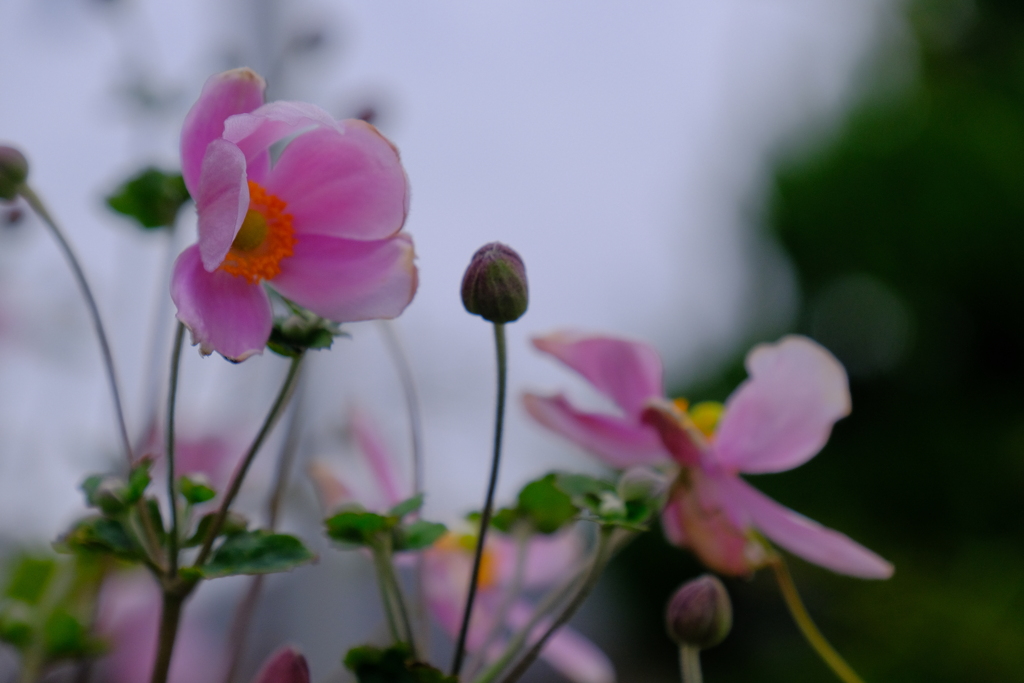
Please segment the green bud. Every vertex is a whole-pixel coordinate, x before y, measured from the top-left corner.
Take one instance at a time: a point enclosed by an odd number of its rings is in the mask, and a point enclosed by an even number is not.
[[[22,153],[14,148],[0,145],[0,200],[11,201],[17,197],[21,186],[27,178],[28,172],[28,162]]]
[[[520,256],[512,248],[497,242],[493,242],[482,247],[474,254],[464,276],[461,289],[463,303],[467,311],[493,323],[502,324],[515,321],[526,312],[528,304],[528,289],[525,266]]]
[[[708,573],[682,585],[671,598],[666,609],[666,624],[669,637],[681,646],[690,646],[703,649],[719,644],[729,633],[732,623],[732,609],[728,593],[720,580]]]
[[[625,502],[650,500],[660,498],[666,491],[669,483],[667,477],[662,473],[649,467],[642,467],[638,466],[625,471],[621,476],[618,482],[617,489],[619,497]]]

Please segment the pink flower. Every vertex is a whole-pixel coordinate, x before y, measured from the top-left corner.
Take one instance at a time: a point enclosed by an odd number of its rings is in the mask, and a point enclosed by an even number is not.
[[[483,660],[489,662],[499,655],[508,638],[507,632],[525,627],[534,611],[531,603],[518,596],[509,603],[502,623],[498,623],[509,593],[514,586],[518,551],[514,540],[495,532],[490,533],[485,547],[477,596],[467,644],[470,653],[488,646]],[[377,490],[372,492],[364,486],[348,485],[325,463],[314,461],[308,469],[323,507],[328,513],[345,504],[357,502],[372,510],[386,510],[409,496],[396,469],[393,456],[371,419],[357,408],[350,416],[349,428],[358,449],[365,460]],[[452,638],[456,637],[460,626],[472,565],[475,536],[448,533],[424,554],[424,588],[427,605],[432,616]],[[576,534],[570,531],[549,537],[533,536],[524,547],[524,569],[520,587],[523,592],[537,592],[552,587],[576,569],[581,558],[583,545]],[[564,626],[545,645],[540,656],[574,683],[612,683],[615,679],[614,670],[606,655],[590,641],[570,628]],[[549,625],[551,621],[539,623],[533,635],[538,638]]]
[[[254,683],[310,683],[310,673],[305,657],[292,648],[286,647],[276,652],[268,658],[254,680]]]
[[[299,102],[263,103],[265,82],[250,69],[236,69],[211,77],[184,121],[181,140],[182,172],[198,211],[198,242],[185,250],[176,261],[170,289],[179,320],[188,326],[203,355],[215,350],[234,361],[262,352],[273,326],[270,300],[261,283],[270,282],[278,293],[324,318],[339,322],[396,317],[410,303],[418,284],[411,238],[400,232],[407,214],[408,186],[396,149],[373,126],[358,120],[337,121],[316,106]],[[291,137],[272,165],[270,147]]]
[[[594,452],[609,465],[619,468],[675,462],[680,468],[661,518],[665,532],[671,542],[691,549],[710,569],[732,575],[748,574],[766,562],[765,548],[752,532],[757,531],[798,556],[837,572],[864,578],[888,578],[894,570],[891,564],[841,533],[831,530],[773,501],[741,479],[740,472],[755,474],[785,471],[808,461],[827,443],[833,423],[850,412],[850,399],[846,375],[840,363],[825,348],[802,336],[788,336],[776,343],[756,346],[745,359],[749,376],[721,406],[698,405],[688,413],[685,405],[664,400],[661,361],[656,351],[647,344],[608,337],[561,332],[533,340],[536,347],[570,366],[616,403],[622,415],[586,413],[575,410],[563,396],[545,397],[529,394],[524,397],[526,408],[540,423]]]

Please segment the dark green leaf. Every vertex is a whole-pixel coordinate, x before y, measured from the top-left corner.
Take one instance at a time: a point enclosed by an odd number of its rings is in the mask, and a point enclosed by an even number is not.
[[[45,592],[56,570],[56,562],[48,558],[37,558],[29,556],[20,556],[14,565],[5,592],[5,596],[32,605],[38,604]]]
[[[457,678],[447,676],[432,666],[414,660],[409,648],[404,644],[399,644],[386,649],[369,646],[355,647],[347,653],[344,660],[344,666],[354,673],[358,683],[457,683]]]
[[[343,334],[337,324],[319,317],[303,309],[291,305],[295,314],[283,319],[276,319],[267,346],[274,352],[287,357],[294,357],[307,349],[326,349],[332,346],[334,338]]]
[[[213,578],[243,574],[263,574],[287,571],[314,560],[315,556],[299,539],[291,535],[271,533],[261,530],[230,535],[214,553],[212,558],[200,569],[204,578]]]
[[[53,659],[86,656],[96,649],[90,641],[86,628],[73,615],[61,610],[56,610],[47,620],[43,629],[43,638],[45,651],[48,657]]]
[[[556,475],[550,474],[525,486],[518,496],[518,507],[522,515],[529,520],[537,531],[547,534],[553,533],[577,516],[578,510],[571,497],[556,484]]]
[[[491,526],[504,533],[510,533],[516,522],[521,519],[521,515],[517,508],[501,508],[492,515],[491,522]],[[476,519],[479,520],[479,514],[477,514]]]
[[[145,502],[145,513],[149,518],[150,527],[154,532],[161,543],[165,541],[167,534],[163,521],[159,505],[156,499],[152,497],[148,497]]]
[[[423,549],[430,546],[446,533],[447,529],[444,524],[419,520],[408,524],[398,526],[394,531],[394,540],[393,547],[395,551]]]
[[[401,518],[410,513],[421,509],[424,500],[424,496],[421,492],[420,494],[401,502],[388,511],[389,515]]]
[[[179,479],[179,490],[184,498],[192,505],[196,505],[211,500],[216,496],[216,492],[201,475],[194,475],[192,476],[184,476]]]
[[[148,456],[141,459],[137,465],[131,470],[128,483],[123,495],[126,505],[132,505],[141,498],[151,481],[151,476],[150,472],[152,465],[152,461]]]
[[[375,540],[380,534],[389,530],[393,527],[397,520],[374,513],[354,510],[340,512],[329,518],[325,522],[327,533],[332,539],[347,543],[362,545],[368,544]]]
[[[63,537],[58,545],[66,547],[70,550],[84,550],[112,554],[125,560],[138,561],[144,558],[141,548],[119,521],[102,517],[94,517],[81,520]]]
[[[137,221],[143,228],[150,229],[173,225],[180,207],[190,198],[180,173],[168,173],[152,167],[144,170],[117,189],[106,201],[110,208]]]
[[[22,649],[28,646],[32,640],[32,628],[30,624],[21,619],[9,617],[5,615],[0,618],[0,640],[10,644],[17,648]]]

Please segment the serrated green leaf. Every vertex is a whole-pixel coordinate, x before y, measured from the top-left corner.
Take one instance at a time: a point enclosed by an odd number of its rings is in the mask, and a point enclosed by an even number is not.
[[[321,318],[304,309],[286,301],[295,313],[287,318],[275,320],[267,346],[274,352],[287,357],[294,357],[307,349],[327,349],[332,346],[334,338],[343,335],[338,324]]]
[[[142,560],[144,556],[141,549],[135,540],[125,529],[119,521],[103,517],[95,517],[82,520],[75,525],[61,540],[66,547],[71,550],[83,550],[111,554],[125,560],[134,561]]]
[[[403,643],[384,649],[368,645],[351,649],[346,655],[344,661],[345,667],[354,673],[358,683],[457,683],[457,678],[448,676],[426,663],[415,661],[409,648]]]
[[[386,517],[375,513],[353,510],[348,510],[336,514],[324,521],[327,533],[332,539],[343,542],[360,545],[366,545],[374,541],[381,533],[391,530],[398,520],[393,517]]]
[[[550,474],[526,485],[518,495],[518,507],[521,513],[539,533],[549,534],[555,532],[578,515],[578,509],[569,495],[556,485],[556,475]]]
[[[151,229],[173,225],[180,207],[191,198],[180,173],[170,173],[151,167],[144,170],[126,182],[107,198],[106,203],[113,210],[134,219],[142,228]]]
[[[23,602],[29,605],[36,605],[41,600],[55,573],[58,564],[52,559],[27,556],[20,556],[13,566],[4,594],[6,597]]]
[[[424,500],[424,495],[421,493],[397,504],[388,511],[388,515],[401,518],[415,511],[421,510]]]
[[[179,490],[182,495],[190,504],[195,505],[211,500],[216,496],[216,492],[205,478],[200,475],[194,475],[190,476],[182,476],[179,480]]]
[[[123,493],[123,497],[127,505],[131,505],[137,502],[141,498],[151,481],[151,476],[150,472],[152,465],[151,458],[145,457],[131,471],[127,485]]]
[[[278,534],[260,530],[230,535],[213,554],[212,558],[203,566],[199,568],[205,579],[242,574],[262,574],[283,572],[313,561],[316,556],[297,538],[287,534]]]
[[[393,549],[397,551],[422,549],[432,545],[448,531],[444,524],[419,520],[408,524],[398,526],[394,531]]]

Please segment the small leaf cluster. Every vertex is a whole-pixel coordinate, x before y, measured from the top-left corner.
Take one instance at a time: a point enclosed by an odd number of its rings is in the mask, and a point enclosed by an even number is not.
[[[32,659],[43,665],[66,659],[78,659],[96,656],[104,650],[103,643],[90,634],[90,622],[104,568],[94,557],[60,561],[56,558],[30,554],[23,554],[14,558],[9,566],[0,604],[0,640],[19,650],[24,659]]]
[[[614,483],[586,475],[553,472],[527,484],[520,492],[515,506],[498,509],[490,523],[499,530],[509,534],[514,528],[524,526],[534,533],[552,534],[575,520],[588,519],[605,525],[618,526],[643,531],[651,515],[659,508],[657,501],[648,497],[623,495]],[[480,514],[476,513],[472,517],[478,519]]]
[[[163,171],[153,167],[148,167],[125,182],[106,199],[107,205],[115,211],[135,220],[141,228],[148,230],[172,226],[181,207],[190,197],[181,174]]]
[[[349,546],[386,547],[396,551],[420,550],[431,546],[448,530],[443,524],[419,520],[405,521],[405,517],[419,510],[423,503],[423,495],[419,494],[398,504],[384,514],[370,512],[359,506],[353,505],[341,510],[324,521],[328,536],[334,540]]]
[[[302,307],[279,297],[283,305],[287,308],[288,314],[283,316],[276,316],[267,346],[273,352],[285,357],[293,358],[310,349],[318,350],[331,348],[334,338],[345,335],[339,324],[322,318]]]
[[[447,676],[437,669],[426,663],[417,661],[407,645],[401,643],[385,649],[372,646],[362,646],[351,649],[344,658],[344,666],[354,673],[358,683],[457,683],[457,677]]]

